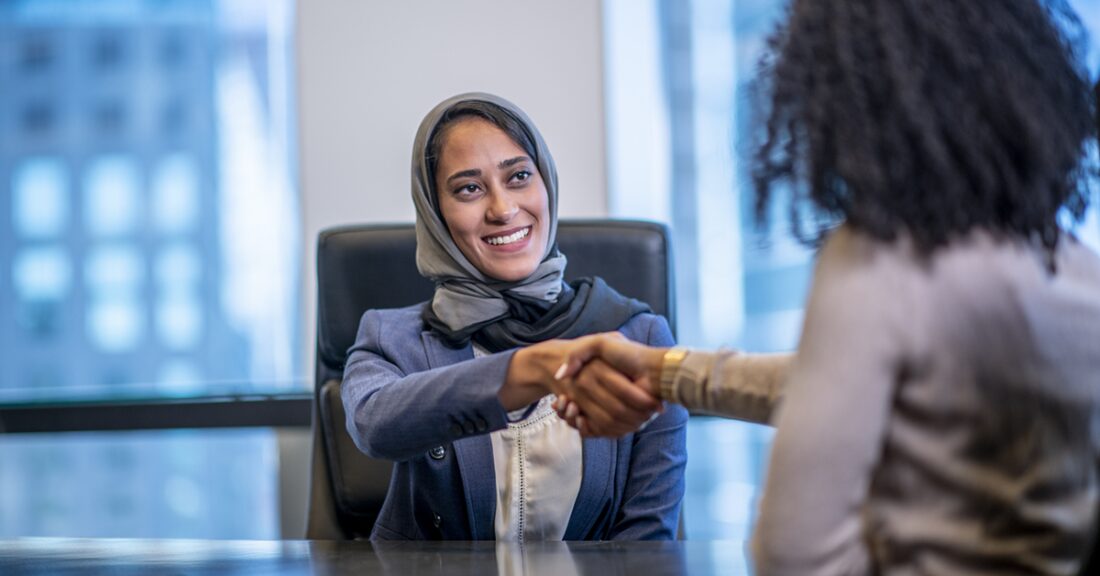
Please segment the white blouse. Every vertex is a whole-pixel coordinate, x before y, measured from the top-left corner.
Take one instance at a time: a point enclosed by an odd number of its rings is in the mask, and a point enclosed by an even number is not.
[[[525,419],[509,423],[507,428],[491,433],[497,493],[495,520],[496,540],[515,542],[557,540],[563,539],[580,486],[582,473],[582,440],[578,432],[558,417],[552,406],[554,394],[542,398]],[[521,418],[528,408],[509,413],[509,420]],[[480,356],[486,353],[475,346],[475,354]]]
[[[578,432],[558,417],[552,406],[554,395],[541,399],[531,414],[524,420],[509,423],[507,428],[491,434],[496,475],[497,501],[495,520],[496,537],[498,541],[562,540],[580,487],[582,468],[582,443]],[[509,414],[510,418],[521,417],[526,409]]]

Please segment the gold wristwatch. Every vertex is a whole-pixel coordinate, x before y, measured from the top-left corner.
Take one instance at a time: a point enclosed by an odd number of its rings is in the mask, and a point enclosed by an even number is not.
[[[659,384],[661,399],[675,402],[673,395],[673,387],[675,378],[683,360],[689,351],[683,347],[672,347],[667,350],[663,356],[661,366]]]

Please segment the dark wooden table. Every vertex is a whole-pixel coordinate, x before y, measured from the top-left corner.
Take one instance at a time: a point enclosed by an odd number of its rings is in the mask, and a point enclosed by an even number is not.
[[[743,542],[728,541],[531,543],[522,546],[487,542],[418,542],[374,543],[362,541],[237,541],[28,538],[0,541],[0,575],[58,574],[63,575],[100,574],[246,574],[251,575],[324,574],[389,575],[412,576],[441,574],[470,575],[606,576],[747,574]]]

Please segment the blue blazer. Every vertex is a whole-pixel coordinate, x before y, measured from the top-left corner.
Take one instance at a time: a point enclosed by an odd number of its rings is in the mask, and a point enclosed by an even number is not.
[[[497,397],[514,350],[476,358],[471,346],[453,349],[422,323],[422,304],[399,309],[369,310],[362,317],[355,345],[349,350],[341,396],[348,416],[347,427],[358,447],[369,456],[396,461],[387,496],[372,533],[372,539],[418,539],[491,540],[495,538],[496,479],[489,433],[507,427],[506,413]],[[687,413],[681,406],[672,405],[641,431],[618,439],[584,439],[581,486],[564,535],[565,540],[637,539],[672,539],[676,536],[684,483]],[[672,346],[673,339],[664,317],[642,313],[619,328],[629,339],[657,346]]]

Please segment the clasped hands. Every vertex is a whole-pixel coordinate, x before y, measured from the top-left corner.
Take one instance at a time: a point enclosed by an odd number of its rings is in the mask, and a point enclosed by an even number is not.
[[[635,431],[663,409],[660,393],[660,369],[666,349],[650,347],[630,341],[618,332],[609,332],[568,340],[557,340],[540,343],[527,349],[544,358],[543,365],[557,367],[541,371],[542,388],[557,395],[555,407],[560,417],[586,437],[618,437]]]

